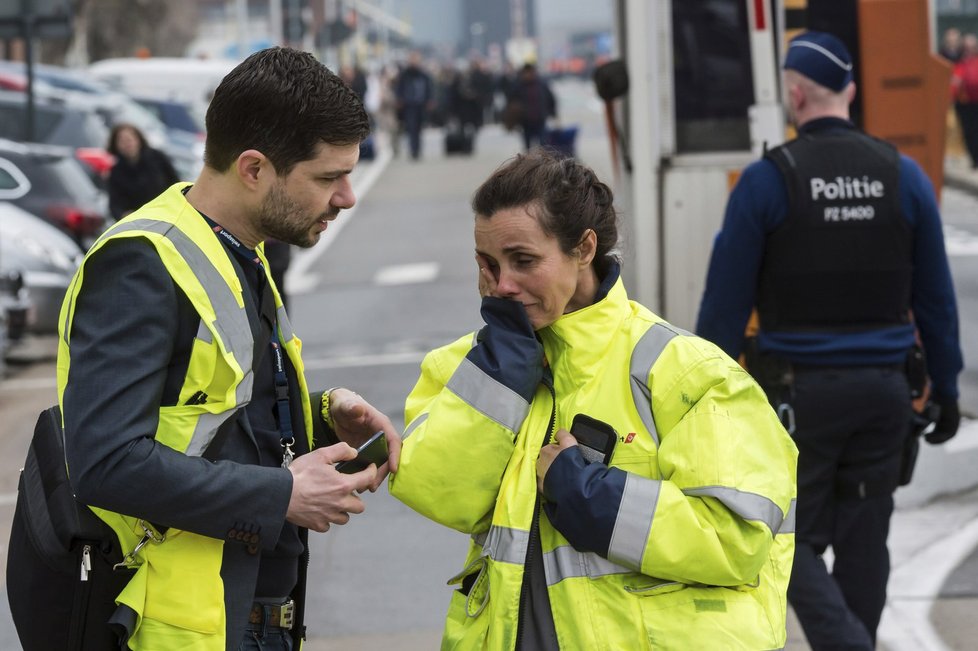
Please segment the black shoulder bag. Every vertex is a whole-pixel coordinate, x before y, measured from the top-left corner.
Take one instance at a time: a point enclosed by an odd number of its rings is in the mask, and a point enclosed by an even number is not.
[[[68,480],[64,450],[64,437],[59,406],[53,406],[40,413],[21,474],[8,552],[6,574],[8,598],[13,620],[25,651],[120,649],[119,637],[107,623],[116,608],[115,600],[136,570],[117,565],[124,556],[114,532],[86,506],[75,499]]]

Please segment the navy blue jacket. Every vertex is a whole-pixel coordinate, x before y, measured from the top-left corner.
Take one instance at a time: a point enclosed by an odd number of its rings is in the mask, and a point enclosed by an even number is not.
[[[729,198],[721,230],[716,236],[695,333],[714,342],[735,359],[743,350],[745,328],[755,301],[766,238],[786,219],[789,205],[785,179],[772,161],[762,159],[747,166]],[[955,400],[958,396],[957,377],[963,366],[960,345],[956,302],[944,242],[941,221],[932,185],[919,166],[909,157],[900,155],[899,194],[901,210],[913,230],[912,311],[927,357],[927,365],[936,396]],[[758,348],[800,364],[839,366],[885,365],[902,363],[914,340],[913,324],[859,333],[807,333],[759,332]],[[802,133],[824,130],[845,130],[855,128],[850,122],[836,118],[820,118],[801,126]]]

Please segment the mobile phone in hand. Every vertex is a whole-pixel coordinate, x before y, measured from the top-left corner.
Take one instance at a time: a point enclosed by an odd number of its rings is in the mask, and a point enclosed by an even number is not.
[[[337,471],[347,474],[352,474],[364,470],[372,463],[379,467],[388,461],[388,450],[386,438],[383,431],[379,431],[357,449],[357,455],[355,459],[340,461],[334,465]]]
[[[598,462],[609,465],[618,436],[615,430],[608,424],[583,414],[577,414],[573,420],[570,432],[577,440],[582,455],[588,463]]]

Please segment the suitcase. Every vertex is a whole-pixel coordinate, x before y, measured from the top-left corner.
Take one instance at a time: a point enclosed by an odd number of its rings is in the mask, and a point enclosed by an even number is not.
[[[446,155],[452,155],[456,154],[469,155],[473,154],[473,135],[465,130],[459,129],[451,129],[445,132],[445,151]]]
[[[576,154],[575,144],[576,138],[579,128],[575,126],[563,127],[549,128],[545,129],[542,140],[542,146],[548,148],[565,157],[574,157]]]

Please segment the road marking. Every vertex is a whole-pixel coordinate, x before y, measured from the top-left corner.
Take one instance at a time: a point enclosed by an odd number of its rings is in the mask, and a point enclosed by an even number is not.
[[[949,453],[958,453],[978,448],[978,420],[962,420],[961,424],[955,437],[943,444],[945,451]]]
[[[978,518],[974,518],[969,522],[949,532],[892,570],[887,590],[888,596],[878,635],[883,647],[891,651],[916,651],[922,649],[929,651],[947,651],[948,647],[934,628],[930,618],[930,611],[939,592],[947,577],[974,549],[978,539]]]
[[[0,382],[0,393],[23,391],[34,391],[40,389],[57,388],[57,381],[55,376],[44,377],[21,379],[13,378]]]
[[[316,245],[307,249],[294,250],[292,261],[286,273],[286,289],[291,296],[311,292],[318,284],[319,274],[308,271],[335,241],[345,226],[351,222],[360,204],[359,203],[378,179],[393,157],[389,147],[382,147],[374,161],[372,161],[362,177],[354,179],[354,193],[358,199],[358,203],[348,210],[341,212],[339,218],[330,223],[326,231]]]
[[[418,351],[405,351],[400,352],[365,355],[312,359],[304,361],[304,369],[309,370],[356,367],[398,365],[419,364],[427,353]]]
[[[388,266],[378,270],[374,277],[374,284],[386,286],[395,285],[412,284],[432,281],[438,276],[439,264],[435,262],[420,263]]]
[[[978,236],[968,231],[949,225],[944,226],[945,243],[947,254],[951,256],[971,256],[978,255]]]

